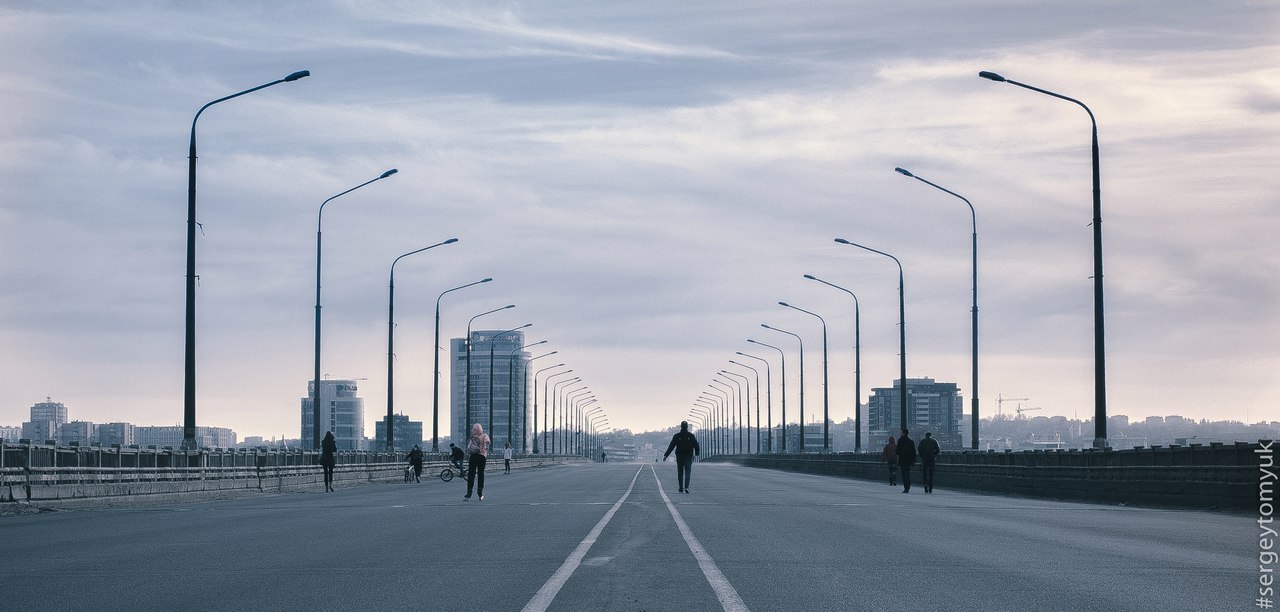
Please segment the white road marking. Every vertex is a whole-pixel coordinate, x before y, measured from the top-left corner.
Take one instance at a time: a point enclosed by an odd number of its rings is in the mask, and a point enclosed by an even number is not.
[[[658,485],[659,492],[681,533],[725,611],[730,612],[747,612],[747,608],[735,590],[718,568],[710,556],[700,544],[680,515],[665,492],[655,471],[651,465],[651,470]]]
[[[559,568],[524,607],[523,612],[545,612],[548,608],[559,591],[581,563],[586,554],[617,511],[627,499],[632,491],[639,474],[643,467],[637,470],[625,494],[620,498],[580,543]]]

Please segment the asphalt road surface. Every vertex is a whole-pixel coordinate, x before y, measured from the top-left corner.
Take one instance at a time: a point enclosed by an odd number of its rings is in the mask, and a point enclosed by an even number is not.
[[[1258,530],[1255,516],[1100,506],[937,490],[931,495],[870,482],[712,464],[694,464],[692,494],[676,493],[675,464],[595,464],[532,469],[504,476],[497,461],[490,466],[485,501],[463,500],[465,482],[431,480],[208,502],[152,504],[110,509],[62,511],[0,518],[0,609],[434,610],[464,612],[491,610],[780,610],[1045,610],[1252,610],[1257,591]]]

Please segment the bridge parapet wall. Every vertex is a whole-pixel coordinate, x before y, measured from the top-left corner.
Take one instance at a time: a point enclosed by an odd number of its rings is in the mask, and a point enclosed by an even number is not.
[[[1259,479],[1259,444],[1239,443],[1145,448],[1125,450],[1103,449],[1007,452],[951,451],[938,456],[935,484],[938,488],[955,488],[1010,494],[1093,502],[1244,510],[1257,507]],[[879,453],[836,453],[801,455],[742,455],[711,457],[709,461],[725,461],[751,467],[887,481],[888,470]],[[913,470],[913,483],[920,485],[919,464]]]

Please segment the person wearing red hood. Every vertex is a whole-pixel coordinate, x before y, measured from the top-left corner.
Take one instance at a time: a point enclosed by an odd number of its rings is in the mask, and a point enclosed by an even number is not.
[[[897,483],[897,467],[896,444],[894,436],[889,436],[887,444],[883,447],[883,457],[888,468],[890,485],[895,487]]]
[[[473,485],[480,501],[484,500],[484,492],[485,469],[490,443],[490,437],[485,433],[481,424],[475,423],[472,427],[470,436],[467,443],[467,450],[469,459],[467,474],[467,491],[463,500],[467,500],[472,497]]]

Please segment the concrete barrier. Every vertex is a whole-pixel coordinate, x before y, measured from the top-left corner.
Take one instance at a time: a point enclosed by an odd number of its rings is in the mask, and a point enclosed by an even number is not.
[[[1256,452],[1260,444],[1239,443],[1232,445],[1219,444],[1161,448],[1003,452],[954,451],[942,453],[937,460],[935,488],[951,488],[1028,496],[1105,503],[1241,510],[1257,509],[1259,468]],[[708,461],[730,462],[746,466],[888,482],[888,469],[879,453],[840,453],[803,455],[741,455],[710,457]],[[912,470],[913,485],[921,486],[919,463]]]

